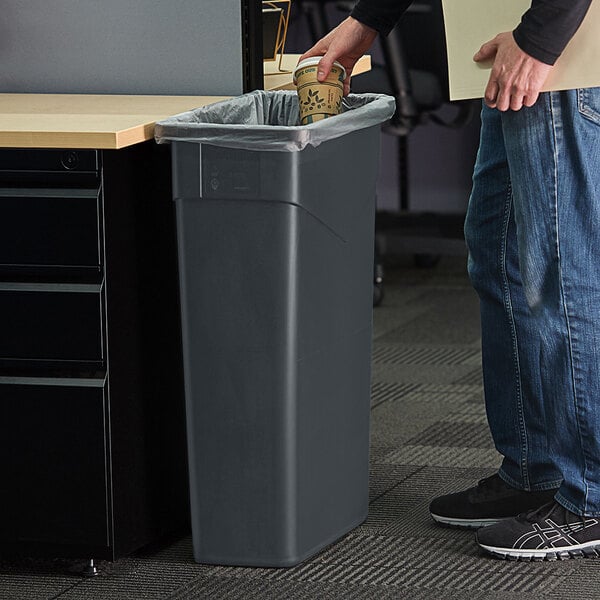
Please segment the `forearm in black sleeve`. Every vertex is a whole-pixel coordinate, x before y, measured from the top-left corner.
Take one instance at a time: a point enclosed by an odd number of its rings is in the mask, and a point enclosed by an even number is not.
[[[360,0],[353,10],[351,16],[366,25],[374,29],[383,35],[388,35],[404,12],[412,2],[412,0]]]
[[[553,65],[571,38],[577,30],[584,18],[592,0],[532,0],[531,7],[524,15],[520,24],[513,33],[516,42],[522,50],[531,56],[547,64]]]

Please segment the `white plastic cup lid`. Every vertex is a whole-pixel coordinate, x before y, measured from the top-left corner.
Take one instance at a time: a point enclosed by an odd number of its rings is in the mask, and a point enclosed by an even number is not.
[[[314,65],[318,64],[322,58],[322,56],[316,56],[305,59],[299,63],[296,67],[294,71],[294,84],[296,80],[296,76],[295,74],[298,70],[307,66]],[[341,69],[343,74],[343,79],[347,78],[346,77],[346,71],[344,67],[338,61],[334,61],[333,65]]]

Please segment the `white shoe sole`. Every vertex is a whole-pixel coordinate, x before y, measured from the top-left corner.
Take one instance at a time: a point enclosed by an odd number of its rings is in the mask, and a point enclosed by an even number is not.
[[[559,560],[563,560],[575,558],[594,558],[600,556],[600,540],[595,540],[587,543],[549,549],[519,549],[496,547],[485,545],[478,542],[479,546],[487,552],[497,557],[510,560],[528,561]]]
[[[471,529],[475,529],[495,524],[500,520],[498,519],[464,519],[447,517],[430,513],[431,517],[437,522],[444,525],[455,527]]]

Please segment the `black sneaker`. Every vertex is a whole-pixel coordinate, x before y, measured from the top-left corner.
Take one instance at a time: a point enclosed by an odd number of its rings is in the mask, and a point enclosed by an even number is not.
[[[552,500],[557,489],[543,491],[531,492],[522,491],[510,486],[501,479],[497,473],[479,481],[478,485],[460,492],[435,498],[429,506],[430,514],[435,521],[444,525],[466,528],[477,528],[494,524],[500,520],[516,516],[524,512],[538,507]]]
[[[476,535],[477,543],[486,551],[498,557],[506,559],[529,561],[551,560],[600,556],[600,518],[578,516],[554,501],[537,509],[478,531]]]

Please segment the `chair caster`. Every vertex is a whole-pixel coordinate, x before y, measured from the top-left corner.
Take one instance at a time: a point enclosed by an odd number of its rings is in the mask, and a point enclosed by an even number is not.
[[[384,292],[382,284],[374,284],[373,293],[373,306],[375,307],[380,305],[382,301],[384,296]]]
[[[373,306],[375,307],[380,305],[382,301],[384,296],[383,279],[383,268],[380,264],[376,263],[375,266],[374,276],[373,299]]]

